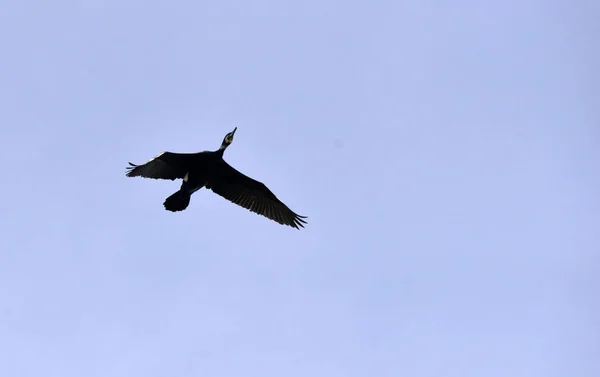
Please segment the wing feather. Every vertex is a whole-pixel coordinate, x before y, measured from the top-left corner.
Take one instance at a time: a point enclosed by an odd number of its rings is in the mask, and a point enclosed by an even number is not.
[[[189,170],[190,163],[196,154],[190,154],[167,152],[163,152],[144,163],[139,165],[129,162],[130,166],[126,167],[127,171],[126,176],[131,177],[140,177],[156,179],[167,179],[169,180],[182,179]]]
[[[270,189],[262,183],[249,177],[238,171],[225,162],[218,170],[218,175],[208,181],[206,187],[222,197],[254,213],[261,215],[278,223],[299,229],[299,227],[304,227],[306,216],[301,216],[295,213],[276,197]]]

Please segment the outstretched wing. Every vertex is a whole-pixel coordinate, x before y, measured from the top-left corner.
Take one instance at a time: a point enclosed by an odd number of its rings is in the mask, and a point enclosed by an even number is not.
[[[297,214],[290,209],[273,194],[264,184],[245,175],[235,169],[224,161],[218,170],[218,174],[207,182],[206,187],[229,201],[260,215],[264,216],[280,224],[290,226],[295,228],[304,227],[306,216],[301,216]]]
[[[137,165],[129,162],[128,171],[125,176],[132,177],[140,177],[156,179],[165,179],[174,180],[180,178],[184,178],[185,174],[189,171],[189,166],[195,154],[190,154],[166,152],[161,153],[143,164]]]

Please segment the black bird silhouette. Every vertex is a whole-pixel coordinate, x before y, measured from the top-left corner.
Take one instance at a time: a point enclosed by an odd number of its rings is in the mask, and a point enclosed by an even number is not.
[[[306,216],[301,216],[292,211],[271,192],[263,183],[246,176],[229,165],[223,158],[224,151],[232,143],[237,127],[233,131],[228,133],[224,138],[220,148],[215,151],[206,151],[195,153],[176,153],[165,151],[143,164],[137,165],[130,162],[126,176],[173,180],[178,179],[183,180],[179,190],[167,198],[163,204],[165,209],[173,212],[182,211],[188,207],[192,194],[203,187],[238,205],[281,224],[297,228],[304,227]]]

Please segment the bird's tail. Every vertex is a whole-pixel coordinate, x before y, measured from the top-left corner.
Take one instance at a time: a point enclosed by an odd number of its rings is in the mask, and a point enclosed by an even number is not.
[[[179,190],[167,198],[163,204],[166,210],[174,212],[181,211],[185,210],[188,206],[190,202],[191,195],[183,190]]]

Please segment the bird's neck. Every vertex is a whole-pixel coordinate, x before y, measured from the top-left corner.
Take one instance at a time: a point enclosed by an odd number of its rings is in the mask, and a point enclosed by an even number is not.
[[[223,143],[216,152],[220,154],[220,155],[224,155],[223,154],[225,150],[228,146],[228,144]]]

